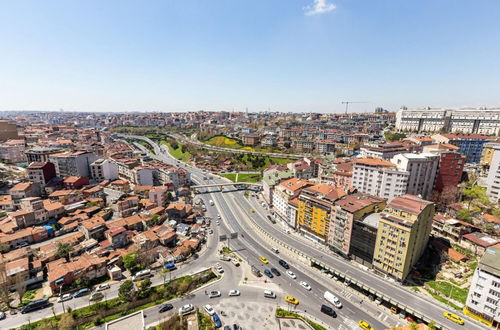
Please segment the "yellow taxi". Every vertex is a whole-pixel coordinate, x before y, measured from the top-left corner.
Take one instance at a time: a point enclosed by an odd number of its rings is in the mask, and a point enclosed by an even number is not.
[[[463,319],[458,316],[458,315],[447,312],[443,312],[443,316],[448,319],[458,324],[463,325],[464,323]]]
[[[358,323],[358,324],[362,329],[367,330],[374,330],[373,327],[371,327],[369,323],[365,321],[361,320]]]
[[[268,259],[262,256],[259,258],[262,263],[267,264],[269,263]]]
[[[284,299],[286,302],[292,304],[297,305],[299,304],[299,300],[291,296],[286,296]]]

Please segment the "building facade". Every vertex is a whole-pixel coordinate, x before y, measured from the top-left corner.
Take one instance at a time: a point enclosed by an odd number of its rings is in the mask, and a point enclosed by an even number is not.
[[[417,154],[412,154],[406,153],[404,154],[399,154],[393,157],[391,161],[401,171],[408,172],[408,178],[407,182],[406,193],[419,196],[425,199],[430,199],[439,163],[439,156],[434,154],[427,153]]]
[[[498,307],[500,299],[500,248],[491,247],[487,249],[485,253],[482,257],[474,273],[464,309],[464,314],[484,323],[497,328],[500,324],[500,310]]]
[[[435,209],[433,203],[412,195],[407,194],[396,198],[389,203],[380,217],[373,260],[374,267],[379,271],[393,277],[399,281],[404,281],[410,272],[412,267],[419,259],[422,255],[427,245],[432,228],[433,217]]]
[[[356,189],[360,192],[388,199],[391,199],[406,193],[409,176],[408,172],[399,170],[394,163],[375,158],[363,158],[356,160],[353,168],[352,187]]]
[[[2,142],[11,139],[18,139],[17,125],[14,123],[9,123],[8,121],[4,120],[0,120],[0,142]]]
[[[40,185],[41,188],[44,188],[47,183],[56,176],[56,170],[54,164],[49,162],[42,163],[40,162],[32,162],[27,168],[27,174],[30,181]]]
[[[56,172],[58,176],[63,177],[73,176],[82,177],[90,177],[90,164],[94,162],[97,158],[95,154],[91,152],[81,151],[77,151],[73,152],[68,152],[53,154],[49,156],[49,160],[56,166]]]
[[[487,188],[487,194],[490,199],[493,203],[500,203],[500,144],[496,144],[494,147],[495,150],[493,155],[486,182]]]
[[[107,159],[99,159],[90,164],[90,168],[91,178],[96,181],[99,182],[106,180],[114,180],[118,178],[118,165],[115,163]]]
[[[475,109],[433,109],[429,108],[419,109],[410,109],[402,108],[396,114],[396,128],[400,131],[433,132],[437,132],[441,131],[453,133],[467,133],[493,135],[500,135],[500,108],[490,109],[483,108]]]

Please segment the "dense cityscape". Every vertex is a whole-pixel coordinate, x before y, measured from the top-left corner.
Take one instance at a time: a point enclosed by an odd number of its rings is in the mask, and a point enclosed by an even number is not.
[[[373,112],[340,114],[214,111],[163,113],[129,113],[4,111],[0,123],[0,232],[2,252],[0,279],[2,328],[39,329],[105,328],[207,329],[224,325],[256,329],[300,326],[300,322],[315,329],[448,329],[497,327],[499,323],[500,251],[500,109],[408,109],[404,107],[394,112],[377,107]]]

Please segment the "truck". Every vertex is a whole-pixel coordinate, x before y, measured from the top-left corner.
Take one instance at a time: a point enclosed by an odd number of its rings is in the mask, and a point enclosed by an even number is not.
[[[324,299],[335,306],[335,307],[340,308],[342,307],[342,305],[339,299],[335,295],[328,291],[325,291],[324,295]]]

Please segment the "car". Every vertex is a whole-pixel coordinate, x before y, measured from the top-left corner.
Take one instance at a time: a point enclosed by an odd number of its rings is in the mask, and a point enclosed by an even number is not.
[[[375,301],[376,304],[378,305],[382,304],[382,300],[380,298],[376,298]]]
[[[218,220],[216,220],[216,225],[220,226],[218,225],[220,225],[220,221]]]
[[[63,302],[71,299],[74,297],[71,294],[67,293],[68,294],[64,294],[57,299],[57,302]]]
[[[310,285],[306,282],[305,281],[301,281],[300,284],[300,285],[306,289],[306,290],[310,291],[312,289]]]
[[[222,327],[222,324],[218,315],[219,314],[214,314],[213,316],[212,314],[212,319],[215,327],[218,328]]]
[[[5,312],[1,311],[0,312],[0,320],[2,320],[6,318],[6,316]]]
[[[186,315],[194,311],[194,306],[191,304],[187,304],[182,306],[179,308],[179,314],[184,315]]]
[[[96,301],[100,300],[104,298],[104,295],[100,292],[95,292],[93,293],[92,293],[89,299],[91,301]]]
[[[209,298],[214,298],[219,297],[221,296],[221,292],[217,290],[213,290],[214,291],[210,291],[208,294]]]
[[[287,296],[284,298],[285,302],[295,305],[298,305],[299,304],[299,300],[295,298],[292,296]]]
[[[452,313],[447,312],[443,312],[443,316],[448,319],[458,324],[463,325],[464,323],[463,319],[457,315]]]
[[[82,289],[81,289],[73,294],[73,298],[76,298],[81,297],[90,293],[90,290],[88,288],[84,288]]]
[[[276,247],[272,247],[271,249],[274,253],[278,254],[279,252],[279,251]]]
[[[234,258],[231,258],[231,262],[237,267],[241,264],[239,262],[238,259]]]
[[[264,297],[274,299],[276,298],[276,294],[272,291],[268,290],[265,290],[264,293]]]
[[[407,316],[409,317],[406,317],[406,321],[408,321],[410,323],[414,323],[415,321],[411,316]]]
[[[241,329],[237,324],[233,324],[233,330],[237,330]]]
[[[291,271],[287,270],[289,271],[286,272],[288,276],[294,279],[296,279],[297,276]]]
[[[277,276],[280,276],[281,274],[276,268],[272,267],[271,270],[272,273]]]
[[[231,330],[230,326],[226,325],[227,326],[224,326],[223,330]]]
[[[279,263],[283,268],[288,269],[290,268],[288,264],[285,260],[280,259],[279,262]]]
[[[230,290],[228,294],[230,296],[238,296],[240,295],[240,291],[238,290]]]
[[[110,288],[110,284],[108,283],[104,283],[99,285],[94,289],[97,291],[102,291]]]
[[[336,317],[337,315],[334,309],[329,306],[322,304],[321,307],[321,312],[322,312],[333,317]]]
[[[373,330],[373,329],[368,322],[361,320],[358,323],[359,327],[360,327],[365,330]]]
[[[207,305],[204,306],[204,308],[207,313],[207,314],[211,316],[215,314],[215,311],[212,306],[207,304]]]
[[[213,234],[213,230],[211,228],[209,231],[209,234]]]
[[[273,278],[274,276],[270,270],[266,268],[264,271],[264,274],[270,278]]]
[[[217,216],[218,219],[221,219],[221,217],[219,213]]]
[[[172,309],[173,309],[173,305],[168,303],[167,303],[160,305],[159,312],[161,313],[166,312]]]
[[[269,263],[268,259],[262,256],[258,259],[262,262],[262,263],[267,264]]]

